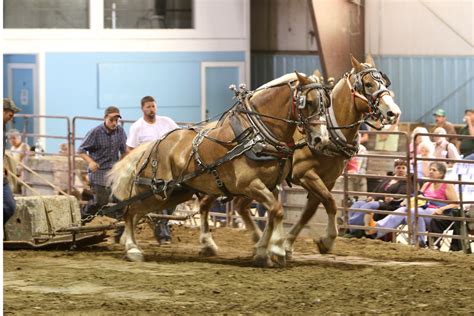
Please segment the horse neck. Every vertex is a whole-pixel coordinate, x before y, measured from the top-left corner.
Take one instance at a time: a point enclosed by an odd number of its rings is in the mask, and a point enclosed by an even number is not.
[[[332,105],[337,122],[339,126],[343,126],[352,124],[362,119],[362,113],[357,110],[355,105],[352,101],[352,95],[350,89],[346,83],[346,79],[342,78],[336,85],[333,90],[332,95]],[[353,126],[355,127],[341,129],[341,131],[346,138],[349,143],[353,142],[358,133],[359,129],[359,125]]]
[[[262,92],[251,99],[252,104],[257,112],[267,115],[284,119],[287,119],[291,107],[293,106],[292,102],[291,92],[288,86],[284,85],[283,86],[270,89]],[[295,130],[296,126],[295,124],[291,124],[280,120],[263,117],[261,119],[267,127],[274,135],[277,139],[284,142],[288,142],[292,140],[292,136]],[[296,118],[290,117],[291,120]]]

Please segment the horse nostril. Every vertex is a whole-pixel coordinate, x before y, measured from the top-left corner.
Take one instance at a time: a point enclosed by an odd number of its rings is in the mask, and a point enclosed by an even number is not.
[[[394,117],[397,115],[392,111],[388,111],[387,114],[388,117]]]
[[[314,144],[318,144],[322,141],[321,137],[318,136],[314,138]]]

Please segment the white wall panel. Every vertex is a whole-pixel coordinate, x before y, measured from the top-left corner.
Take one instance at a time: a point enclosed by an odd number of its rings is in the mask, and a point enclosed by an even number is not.
[[[470,55],[474,55],[474,0],[366,0],[366,52],[378,55]]]
[[[81,52],[88,51],[100,52],[107,51],[212,51],[248,50],[250,41],[249,28],[250,13],[249,0],[194,0],[195,29],[140,29],[128,30],[116,29],[114,30],[101,28],[104,11],[96,7],[101,1],[91,0],[91,20],[91,28],[86,30],[52,29],[3,29],[3,49],[4,53],[37,52],[50,52],[57,51],[62,52],[77,51]]]

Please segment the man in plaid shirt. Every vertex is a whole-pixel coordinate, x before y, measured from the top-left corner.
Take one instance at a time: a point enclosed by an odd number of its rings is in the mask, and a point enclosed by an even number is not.
[[[82,219],[95,214],[98,210],[109,202],[110,188],[106,187],[105,175],[112,167],[126,152],[126,142],[127,138],[124,129],[119,125],[120,113],[119,109],[114,106],[110,106],[105,110],[103,123],[88,132],[79,148],[78,154],[88,163],[88,172],[91,189],[95,198],[90,201],[82,211]]]

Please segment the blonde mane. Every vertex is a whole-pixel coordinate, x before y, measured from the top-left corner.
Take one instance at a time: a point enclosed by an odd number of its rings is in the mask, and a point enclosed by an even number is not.
[[[266,89],[269,87],[283,83],[288,82],[292,80],[296,80],[297,78],[296,74],[293,72],[284,75],[271,81],[264,84],[257,89],[257,90]],[[301,74],[305,75],[302,73],[301,73]]]
[[[145,152],[154,142],[145,143],[134,149],[118,162],[114,165],[112,169],[108,172],[106,177],[107,185],[111,188],[111,192],[113,192],[116,198],[120,200],[124,200],[130,197],[133,181],[135,177],[137,169],[137,165],[140,160]]]

